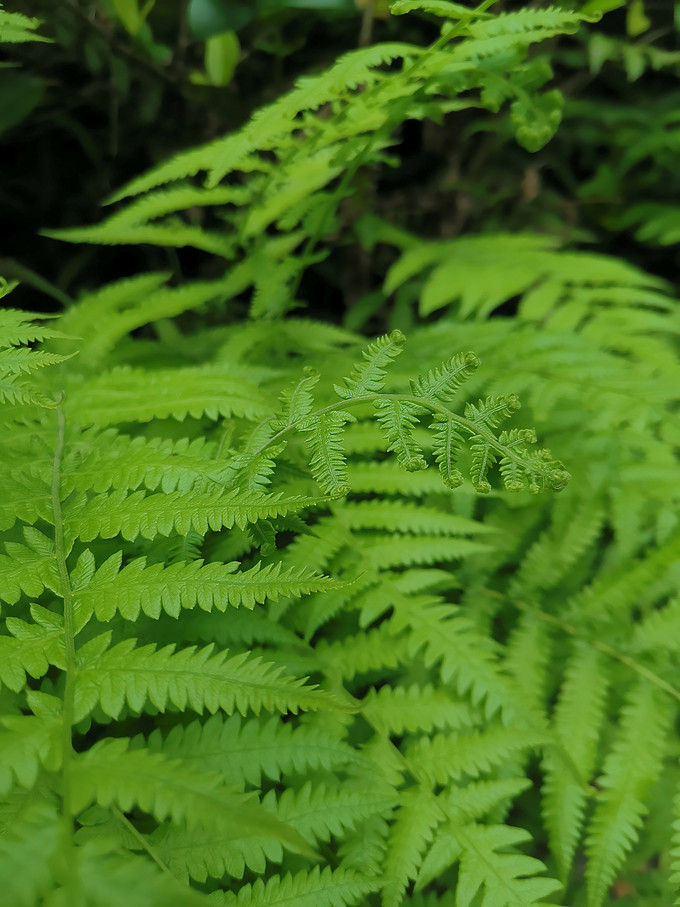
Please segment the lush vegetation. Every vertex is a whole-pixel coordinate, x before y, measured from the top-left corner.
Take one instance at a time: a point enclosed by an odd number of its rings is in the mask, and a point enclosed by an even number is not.
[[[483,907],[649,905],[680,903],[680,774],[678,767],[680,624],[679,314],[669,251],[680,222],[672,197],[676,117],[671,90],[680,60],[676,27],[639,0],[546,4],[396,0],[389,12],[375,5],[207,3],[67,2],[57,12],[35,0],[34,19],[0,9],[0,38],[8,47],[2,151],[34,136],[20,187],[4,179],[1,191],[19,227],[4,258],[0,320],[0,602],[0,890],[7,905],[300,905],[304,907]],[[137,98],[91,135],[64,100],[86,70],[92,75],[91,114],[104,84],[111,99]],[[46,179],[68,166],[60,129],[75,137],[91,163],[43,197],[38,159],[52,161]],[[266,58],[279,60],[278,85],[244,90]],[[175,139],[167,104],[186,110]],[[150,135],[141,172],[134,153]],[[320,55],[317,26],[330,35]]]

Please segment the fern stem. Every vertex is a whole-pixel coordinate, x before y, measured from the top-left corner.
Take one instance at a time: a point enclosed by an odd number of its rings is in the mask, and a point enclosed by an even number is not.
[[[155,849],[118,807],[112,805],[111,809],[112,813],[117,819],[135,839],[139,843],[141,847],[158,866],[163,872],[175,880],[175,877],[172,872],[162,859]]]
[[[58,571],[64,608],[63,612],[65,653],[65,682],[63,698],[62,723],[62,799],[63,821],[66,839],[67,853],[72,850],[73,832],[72,779],[73,757],[72,725],[73,721],[76,665],[75,652],[74,602],[66,560],[66,550],[63,517],[61,505],[61,469],[65,438],[65,419],[62,407],[63,393],[57,400],[57,438],[53,461],[51,492],[51,503],[54,520],[55,557]],[[75,885],[74,873],[68,872],[69,884]]]

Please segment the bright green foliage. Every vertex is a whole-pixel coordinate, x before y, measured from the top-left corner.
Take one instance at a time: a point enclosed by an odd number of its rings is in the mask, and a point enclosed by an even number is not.
[[[0,883],[17,905],[311,905],[385,907],[614,906],[619,883],[664,905],[678,899],[678,747],[679,529],[677,305],[663,282],[602,254],[563,251],[551,236],[495,234],[428,243],[373,222],[374,235],[397,248],[383,292],[402,294],[382,336],[370,339],[304,318],[275,319],[295,307],[299,276],[318,254],[356,169],[386,158],[396,124],[475,103],[493,109],[508,99],[521,142],[532,148],[556,127],[556,96],[524,91],[526,50],[537,41],[575,30],[582,16],[553,8],[503,14],[432,1],[397,5],[451,19],[433,46],[377,45],[352,54],[255,115],[240,132],[178,157],[118,195],[140,195],[103,224],[69,238],[196,247],[228,261],[224,278],[169,287],[166,274],[140,275],[85,294],[53,326],[11,309],[0,323],[1,438],[0,553]],[[210,321],[193,333],[178,315],[252,292],[250,322]],[[201,206],[213,209],[221,227],[209,230],[177,215]],[[576,478],[547,450],[537,450],[534,422]],[[517,316],[495,311],[516,297]]]
[[[156,304],[175,314],[208,298],[230,299],[252,286],[251,313],[254,317],[276,318],[295,306],[295,294],[304,268],[326,254],[316,247],[339,226],[339,203],[351,192],[351,179],[359,169],[389,160],[393,131],[406,119],[439,118],[444,112],[481,106],[494,111],[509,99],[517,140],[534,151],[550,140],[560,122],[561,96],[554,90],[539,95],[538,89],[550,76],[549,67],[532,78],[533,93],[525,91],[526,59],[530,46],[559,34],[570,34],[591,17],[558,9],[522,10],[497,16],[451,4],[446,6],[455,23],[444,23],[440,37],[428,48],[398,42],[378,44],[347,53],[322,74],[300,78],[293,90],[253,116],[239,132],[184,153],[135,180],[108,200],[112,203],[134,198],[99,225],[49,233],[72,242],[189,246],[226,259],[232,266],[223,280],[183,286],[180,292],[160,291]],[[195,206],[215,206],[222,226],[219,230],[206,229],[186,217]],[[120,328],[133,317],[140,304],[127,300],[130,313],[113,313]],[[333,110],[331,119],[320,115],[323,107]],[[394,12],[405,12],[411,6],[402,4]]]
[[[37,19],[28,17],[20,13],[14,12],[6,12],[0,4],[0,43],[23,43],[33,41],[47,41],[50,40],[36,33],[36,29],[39,27],[40,23]]]

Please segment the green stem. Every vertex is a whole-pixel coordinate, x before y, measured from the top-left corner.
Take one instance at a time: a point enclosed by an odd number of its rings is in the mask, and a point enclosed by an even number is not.
[[[112,806],[112,813],[115,817],[126,829],[130,834],[139,844],[141,849],[143,849],[165,874],[169,875],[174,881],[175,877],[169,868],[162,859],[155,849],[146,838],[130,821],[118,807]]]

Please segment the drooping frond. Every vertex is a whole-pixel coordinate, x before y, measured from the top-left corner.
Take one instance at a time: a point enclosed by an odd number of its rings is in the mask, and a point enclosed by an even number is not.
[[[388,443],[388,450],[396,452],[398,464],[410,472],[414,472],[427,468],[427,464],[413,436],[413,430],[418,422],[418,418],[423,412],[418,406],[408,401],[386,399],[378,401],[376,409],[377,419],[384,436]]]

